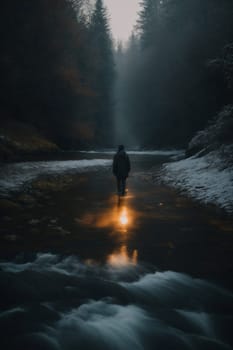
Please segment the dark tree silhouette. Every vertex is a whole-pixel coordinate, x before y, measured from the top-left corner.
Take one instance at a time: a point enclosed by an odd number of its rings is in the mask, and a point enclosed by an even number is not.
[[[16,0],[8,1],[1,1],[0,26],[1,46],[0,67],[1,77],[0,110],[2,122],[11,119],[34,125],[48,136],[52,138],[63,147],[76,147],[82,144],[95,144],[100,137],[94,126],[104,124],[110,125],[110,87],[114,78],[111,40],[106,13],[101,2],[97,2],[90,22],[90,13],[91,9],[86,0],[40,0],[34,1],[24,0],[20,1]],[[104,137],[100,139],[104,143]]]
[[[121,99],[121,110],[127,110],[128,120],[128,127],[136,140],[143,146],[184,146],[196,131],[206,126],[207,122],[226,104],[232,103],[232,98],[220,68],[216,69],[209,63],[223,55],[224,47],[233,41],[233,1],[225,0],[221,1],[213,0],[202,1],[198,0],[165,0],[161,1],[153,0],[142,0],[139,15],[136,37],[140,48],[140,53],[135,55],[134,60],[129,59],[133,54],[134,48],[130,43],[125,53],[124,68],[125,74],[122,78],[126,87],[127,100]]]
[[[97,0],[94,9],[91,19],[90,28],[90,44],[93,58],[92,65],[92,75],[91,79],[93,88],[97,93],[95,97],[95,122],[97,126],[96,130],[98,142],[104,139],[106,144],[112,139],[112,115],[113,113],[112,94],[114,75],[114,64],[112,43],[107,13],[102,0]]]

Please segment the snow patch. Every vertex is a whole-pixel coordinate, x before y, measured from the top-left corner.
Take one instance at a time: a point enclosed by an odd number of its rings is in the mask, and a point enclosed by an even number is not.
[[[101,167],[105,167],[111,165],[111,160],[105,159],[95,159],[87,160],[83,159],[83,160],[56,161],[54,161],[25,162],[5,165],[0,168],[0,194],[7,194],[12,191],[16,191],[22,188],[25,184],[29,183],[39,176],[42,175],[54,175],[61,174],[67,172],[73,172],[71,173],[80,172],[84,172],[88,170],[95,170]]]
[[[229,212],[233,212],[233,165],[228,163],[222,156],[221,150],[213,151],[201,157],[194,156],[186,159],[164,165],[161,175],[163,181],[168,184],[173,186],[178,189],[184,191],[194,198],[206,204],[214,204],[219,206]]]

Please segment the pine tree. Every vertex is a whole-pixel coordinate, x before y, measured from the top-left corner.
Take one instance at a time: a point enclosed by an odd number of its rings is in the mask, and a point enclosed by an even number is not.
[[[96,94],[96,112],[95,119],[98,126],[98,132],[100,141],[104,136],[105,140],[107,135],[103,135],[103,130],[110,129],[111,128],[112,106],[112,93],[114,77],[114,60],[112,43],[107,12],[102,0],[96,0],[94,10],[91,18],[90,29],[90,43],[92,50],[93,63],[92,78],[93,88]]]
[[[97,78],[101,79],[102,83],[107,83],[106,79],[110,74],[102,74],[107,70],[112,70],[113,64],[113,53],[111,36],[108,22],[108,18],[107,13],[102,0],[96,0],[95,8],[94,9],[91,20],[90,28],[91,44],[93,48],[94,52],[94,58],[97,64],[97,71],[99,72],[99,76]]]
[[[156,30],[158,25],[158,0],[143,0],[140,4],[141,8],[141,10],[139,13],[139,18],[137,23],[137,27],[140,35],[142,47],[146,48],[152,44],[150,43],[153,43],[155,39]]]

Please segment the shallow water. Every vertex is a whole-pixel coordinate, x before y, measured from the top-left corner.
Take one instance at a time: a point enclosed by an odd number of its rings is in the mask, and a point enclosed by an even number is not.
[[[2,349],[65,350],[99,350],[159,349],[164,350],[225,350],[232,349],[233,341],[231,327],[233,316],[233,293],[220,285],[221,277],[230,279],[228,256],[232,257],[229,232],[225,221],[220,221],[215,212],[204,209],[160,184],[153,184],[152,179],[161,162],[169,158],[149,155],[132,156],[133,173],[128,181],[129,191],[126,197],[119,199],[115,194],[115,183],[109,167],[111,154],[104,165],[102,161],[107,156],[103,153],[101,163],[96,165],[96,159],[89,159],[93,165],[93,172],[88,168],[81,174],[72,174],[78,163],[68,162],[46,163],[45,167],[32,163],[25,165],[24,170],[36,168],[36,177],[40,170],[50,176],[57,175],[56,169],[62,169],[60,175],[69,163],[74,182],[73,187],[64,190],[44,193],[41,189],[38,203],[27,205],[11,218],[4,221],[5,236],[15,233],[15,240],[7,240],[2,236],[2,250],[7,250],[8,259],[0,262],[0,336]],[[214,279],[219,282],[209,282]]]

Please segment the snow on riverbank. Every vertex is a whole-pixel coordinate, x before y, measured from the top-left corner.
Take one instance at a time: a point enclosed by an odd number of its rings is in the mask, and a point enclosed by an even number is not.
[[[178,189],[185,192],[194,198],[206,204],[214,204],[219,206],[229,212],[233,212],[233,165],[227,164],[227,162],[222,156],[221,150],[213,151],[201,157],[194,156],[186,159],[164,165],[161,176],[163,181],[168,184],[173,186]]]
[[[106,159],[95,159],[87,160],[83,160],[56,161],[24,162],[4,165],[0,168],[0,194],[6,195],[10,192],[20,190],[25,184],[29,183],[33,180],[39,176],[44,175],[58,175],[67,172],[84,172],[88,170],[96,170],[100,167],[110,166],[113,161]]]

